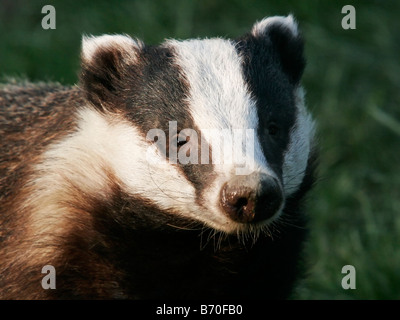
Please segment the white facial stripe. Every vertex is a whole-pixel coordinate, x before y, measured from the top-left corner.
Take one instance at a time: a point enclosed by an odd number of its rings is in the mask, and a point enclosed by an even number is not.
[[[180,41],[171,40],[167,42],[167,46],[172,46],[177,55],[176,63],[181,67],[190,84],[189,110],[198,128],[211,130],[205,130],[201,133],[214,150],[222,150],[223,139],[213,139],[212,130],[230,130],[232,135],[234,129],[255,129],[254,159],[245,163],[255,163],[255,169],[273,174],[269,169],[257,136],[258,119],[255,101],[252,99],[243,77],[241,58],[230,41],[217,38],[215,39]],[[223,170],[228,174],[226,165]],[[246,150],[242,150],[245,155]]]
[[[282,170],[283,172],[283,183],[286,196],[290,195],[297,191],[304,177],[307,166],[307,163],[313,140],[315,128],[314,122],[311,116],[307,111],[304,104],[304,90],[300,87],[297,88],[295,93],[297,112],[297,117],[295,125],[290,134],[290,142],[284,156],[284,161]]]
[[[123,188],[127,192],[133,195],[138,195],[144,198],[148,198],[162,209],[180,208],[185,209],[187,204],[192,203],[195,198],[195,190],[179,172],[176,168],[160,157],[154,164],[149,163],[146,158],[146,153],[150,145],[136,128],[132,124],[123,120],[115,121],[115,117],[109,121],[106,117],[90,109],[87,109],[81,112],[82,119],[80,125],[81,129],[80,134],[80,138],[83,144],[88,144],[94,147],[93,151],[99,154],[110,166],[115,173],[117,178],[124,184]]]

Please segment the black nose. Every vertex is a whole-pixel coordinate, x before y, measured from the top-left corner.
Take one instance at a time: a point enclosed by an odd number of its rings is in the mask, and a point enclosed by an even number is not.
[[[220,203],[223,210],[232,220],[243,223],[257,222],[270,218],[277,213],[283,202],[283,194],[278,182],[275,178],[265,174],[253,174],[246,176],[238,176],[234,179],[224,184],[221,190],[220,199]]]

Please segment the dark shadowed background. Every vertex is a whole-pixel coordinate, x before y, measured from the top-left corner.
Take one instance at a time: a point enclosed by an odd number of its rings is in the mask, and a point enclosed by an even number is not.
[[[308,277],[299,286],[295,298],[300,299],[400,299],[400,56],[400,1],[266,1],[213,0],[197,1],[192,0],[172,1],[42,1],[0,0],[0,76],[26,77],[32,81],[56,81],[67,85],[78,83],[80,44],[82,34],[126,33],[140,38],[150,44],[160,43],[164,38],[181,38],[223,36],[236,37],[249,30],[254,22],[266,16],[295,14],[306,39],[306,55],[308,63],[303,80],[307,93],[308,105],[318,122],[321,151],[319,182],[309,198],[308,207],[311,230],[310,239],[306,249],[306,258],[309,264]],[[43,30],[41,8],[50,3],[56,8],[56,30]],[[344,30],[341,26],[343,5],[352,4],[356,10],[356,30]],[[341,272],[343,265],[353,265],[356,270],[356,289],[344,290],[340,284],[344,276]]]

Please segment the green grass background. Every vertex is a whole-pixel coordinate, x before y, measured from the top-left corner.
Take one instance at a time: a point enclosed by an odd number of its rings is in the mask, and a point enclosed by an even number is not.
[[[310,264],[309,275],[300,285],[294,298],[299,299],[400,299],[400,105],[400,1],[241,1],[237,0],[127,1],[40,1],[0,0],[0,75],[23,76],[35,81],[44,80],[72,84],[77,83],[81,34],[126,33],[140,38],[152,45],[166,38],[210,37],[214,36],[235,37],[247,32],[253,23],[265,16],[294,13],[306,38],[306,54],[308,63],[304,78],[308,104],[318,122],[321,151],[319,183],[311,195],[308,203],[311,228],[310,240],[306,249],[306,257]],[[56,9],[56,30],[42,30],[41,25],[41,7],[52,3]],[[356,290],[344,290],[341,286],[341,268],[348,263],[356,268]],[[356,9],[356,30],[343,30],[341,7],[351,3]]]

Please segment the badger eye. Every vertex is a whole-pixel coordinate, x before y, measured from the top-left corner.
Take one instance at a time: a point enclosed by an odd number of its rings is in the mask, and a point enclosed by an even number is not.
[[[280,128],[274,123],[270,123],[267,128],[268,132],[269,135],[272,136],[277,136],[280,130]]]

